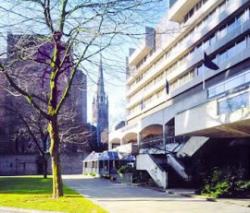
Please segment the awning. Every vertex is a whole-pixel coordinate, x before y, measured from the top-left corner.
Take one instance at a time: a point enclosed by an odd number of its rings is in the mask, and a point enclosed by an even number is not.
[[[187,156],[188,157],[192,157],[206,142],[210,139],[207,137],[198,137],[194,136],[196,137],[191,137],[182,147],[178,152],[177,155],[179,157],[183,157]]]
[[[128,154],[121,153],[114,151],[105,151],[101,153],[97,153],[93,151],[83,160],[83,162],[87,162],[103,160],[103,161],[112,160],[118,160],[131,161],[135,161],[135,156]]]
[[[124,154],[122,154],[122,159],[120,160],[127,161],[131,161],[129,162],[135,161],[135,156],[128,154],[130,155]]]
[[[99,160],[119,160],[121,157],[119,153],[118,152],[110,151],[104,151],[104,152],[100,154],[100,156]]]

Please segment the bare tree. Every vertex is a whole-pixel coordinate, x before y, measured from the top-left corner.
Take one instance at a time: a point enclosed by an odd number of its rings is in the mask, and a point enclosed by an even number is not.
[[[8,113],[13,115],[11,116],[15,116],[15,121],[19,123],[12,126],[12,140],[16,142],[16,151],[19,152],[20,150],[19,141],[23,147],[21,152],[38,152],[42,159],[43,169],[42,167],[44,178],[47,178],[47,170],[48,154],[47,149],[48,145],[48,133],[46,128],[47,124],[47,120],[43,119],[43,117],[37,113],[30,114],[30,111],[25,110],[25,111],[19,109],[15,106],[10,104],[1,103],[0,109],[4,109]]]
[[[7,61],[1,64],[1,72],[5,77],[9,83],[11,92],[13,92],[23,96],[26,100],[42,117],[48,121],[47,129],[50,137],[50,147],[49,151],[52,159],[53,189],[53,198],[57,198],[63,195],[60,161],[60,140],[58,118],[68,95],[75,75],[80,68],[85,68],[94,56],[109,47],[112,43],[117,35],[132,35],[130,28],[141,22],[140,17],[150,10],[150,6],[159,0],[121,0],[89,1],[67,0],[58,1],[48,0],[28,0],[24,1],[16,0],[6,1],[6,5],[1,5],[1,9],[5,11],[11,18],[11,14],[16,17],[14,25],[15,29],[29,26],[27,30],[31,35],[20,36],[14,43],[17,50],[8,50],[7,55]],[[37,79],[32,86],[28,86],[27,81],[30,81],[27,77],[30,72],[38,72]],[[37,89],[37,85],[40,81],[44,82],[44,90]],[[41,92],[46,93],[47,100],[40,96]],[[38,36],[41,31],[44,35]],[[137,17],[135,14],[141,14]]]

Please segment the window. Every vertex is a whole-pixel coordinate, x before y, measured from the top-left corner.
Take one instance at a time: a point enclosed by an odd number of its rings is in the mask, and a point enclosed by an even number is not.
[[[236,87],[245,83],[244,75],[241,75],[236,78],[233,78],[233,79],[225,83],[225,89],[224,87],[225,91],[226,91]]]
[[[217,39],[216,35],[214,33],[210,38],[210,46],[212,46],[216,43]]]
[[[200,65],[197,69],[197,76],[203,76],[204,71],[205,73],[205,69],[204,65]]]
[[[141,106],[141,110],[143,110],[145,108],[144,101],[142,99],[140,105]]]
[[[208,89],[208,94],[209,98],[225,93],[225,92],[235,88],[239,87],[243,85],[248,84],[250,83],[250,72],[249,70],[245,72],[229,79],[212,87]]]
[[[227,27],[225,27],[221,29],[218,33],[218,37],[219,39],[225,37],[227,33]]]
[[[229,98],[224,99],[220,101],[218,101],[218,114],[224,114],[231,113],[239,109],[245,108],[249,106],[250,104],[249,102],[250,94],[249,92],[247,92],[236,96]]]
[[[232,32],[233,31],[237,28],[237,22],[235,20],[229,24],[228,27],[228,33]]]

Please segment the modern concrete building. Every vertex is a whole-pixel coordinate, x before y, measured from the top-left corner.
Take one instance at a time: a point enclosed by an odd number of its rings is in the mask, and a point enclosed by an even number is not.
[[[210,162],[214,154],[218,160],[208,165],[213,166],[220,161],[224,164],[230,164],[230,162],[238,167],[246,168],[246,172],[249,176],[250,154],[250,87],[250,0],[176,0],[171,2],[166,15],[154,29],[147,27],[145,37],[140,46],[128,57],[127,86],[127,117],[126,126],[109,134],[109,148],[119,150],[123,152],[134,152],[137,157],[136,170],[146,170],[160,187],[167,187],[173,178],[181,177],[185,182],[196,175],[190,171],[195,162],[188,163],[188,168],[186,161],[193,158],[199,152],[207,153],[205,158],[200,154],[200,159]],[[218,70],[211,70],[204,65],[204,51],[208,54],[211,60],[219,66]],[[228,158],[221,159],[224,152],[228,153]],[[216,152],[222,150],[220,154]]]

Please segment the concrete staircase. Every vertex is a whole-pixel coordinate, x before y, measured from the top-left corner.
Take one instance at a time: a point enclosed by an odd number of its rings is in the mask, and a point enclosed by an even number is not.
[[[161,188],[166,189],[168,184],[168,176],[167,172],[170,166],[175,172],[185,182],[189,182],[190,178],[183,163],[182,164],[181,158],[186,157],[191,157],[205,145],[210,139],[206,137],[191,137],[187,142],[178,144],[179,143],[169,144],[166,147],[167,154],[153,153],[155,154],[149,153],[141,153],[136,156],[136,169],[139,170],[147,171],[156,184]]]
[[[193,136],[185,143],[177,153],[177,157],[191,157],[202,147],[209,141],[209,138],[207,137],[203,137]]]
[[[185,168],[182,164],[182,163],[177,160],[174,156],[173,154],[167,154],[167,161],[168,165],[172,167],[180,177],[181,177],[186,181],[190,180],[189,179],[189,177],[185,170]]]
[[[199,137],[193,136],[183,145],[178,150],[175,154],[171,153],[167,154],[167,161],[168,165],[172,167],[176,172],[183,180],[187,181],[190,179],[186,171],[185,172],[185,167],[178,158],[187,157],[191,157],[206,144],[209,140],[209,138],[205,137]]]
[[[160,165],[160,164],[155,161],[153,157],[149,154],[138,154],[136,158],[136,169],[139,170],[143,170],[148,172],[151,177],[157,185],[158,186],[164,189],[168,188],[167,187],[167,173]]]

